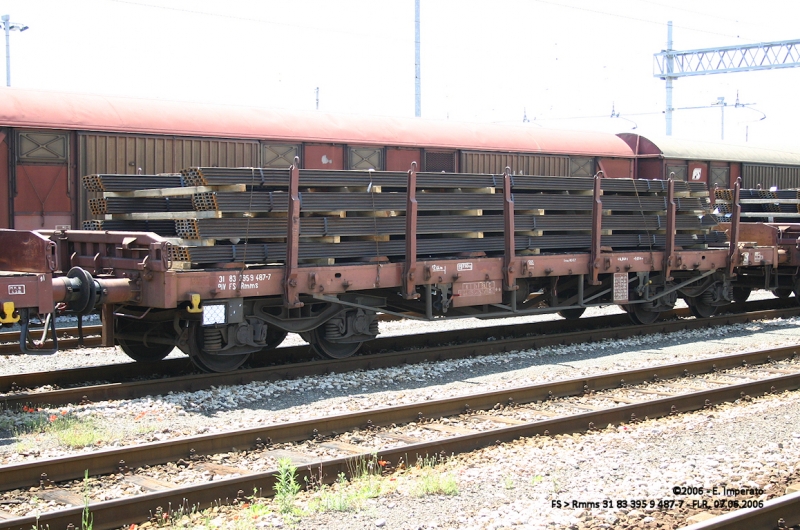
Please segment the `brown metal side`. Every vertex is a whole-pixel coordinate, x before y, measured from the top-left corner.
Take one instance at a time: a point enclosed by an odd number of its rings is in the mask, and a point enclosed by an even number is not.
[[[11,228],[9,195],[10,185],[10,171],[9,162],[10,158],[9,145],[10,147],[9,129],[0,129],[0,228]]]
[[[12,302],[15,310],[26,308],[43,314],[52,312],[54,308],[54,299],[53,286],[50,276],[46,274],[10,272],[0,271],[0,314],[5,303]]]
[[[0,271],[51,273],[58,268],[56,252],[56,244],[44,236],[36,232],[1,229],[0,234],[0,249],[6,249],[0,253]]]
[[[203,301],[236,297],[282,297],[285,293],[286,268],[282,266],[245,269],[170,270],[165,257],[164,242],[145,233],[125,233],[76,231],[41,235],[27,232],[0,231],[0,245],[28,238],[28,245],[37,251],[30,255],[28,266],[16,258],[5,261],[1,267],[12,270],[35,269],[50,278],[46,249],[54,241],[63,248],[85,249],[89,255],[74,253],[62,269],[79,265],[94,275],[105,277],[110,270],[116,278],[130,280],[131,300],[137,305],[158,308],[172,308],[191,299],[191,294],[198,294]],[[540,277],[571,276],[595,269],[597,274],[649,272],[663,270],[667,255],[661,251],[601,252],[593,262],[591,253],[571,253],[533,256],[469,257],[418,261],[415,285],[452,283],[454,292],[459,292],[458,306],[480,305],[490,289],[493,293],[507,281],[509,268],[530,278]],[[297,267],[293,272],[292,294],[296,296],[317,294],[330,295],[377,289],[402,289],[408,271],[404,262],[390,263],[361,263]],[[778,227],[742,224],[741,244],[734,259],[736,264],[745,263],[749,266],[778,265]],[[683,250],[675,247],[671,261],[673,270],[711,271],[725,267],[729,258],[729,249]],[[94,255],[96,248],[112,252],[105,255]],[[757,244],[744,244],[750,239],[758,240]]]

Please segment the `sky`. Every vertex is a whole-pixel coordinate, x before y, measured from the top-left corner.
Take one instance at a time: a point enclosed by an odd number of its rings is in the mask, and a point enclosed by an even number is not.
[[[414,0],[49,0],[0,0],[0,14],[11,14],[11,21],[29,25],[27,32],[11,32],[11,87],[294,109],[315,110],[318,86],[320,111],[414,117]],[[795,0],[492,0],[421,0],[421,85],[423,118],[515,124],[533,127],[568,128],[665,135],[665,82],[654,76],[653,56],[667,47],[667,20],[673,21],[673,49],[682,50],[757,43],[800,38],[800,3]],[[725,140],[757,144],[778,143],[798,147],[796,126],[800,121],[800,68],[680,78],[674,82],[673,105],[678,109],[673,116],[673,136],[714,141],[721,139],[723,111]],[[722,96],[728,105],[724,110],[716,104]]]

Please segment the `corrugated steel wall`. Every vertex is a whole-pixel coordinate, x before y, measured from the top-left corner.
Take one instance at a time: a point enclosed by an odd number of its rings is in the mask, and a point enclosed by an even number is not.
[[[780,189],[791,189],[800,188],[800,167],[774,166],[768,165],[742,164],[742,174],[743,188],[748,189],[756,188],[759,184],[766,189],[776,186]]]
[[[136,174],[140,168],[143,174],[174,172],[189,166],[258,167],[260,160],[259,143],[254,141],[206,139],[83,133],[79,137],[80,175],[103,173]]]
[[[550,176],[570,176],[570,161],[568,156],[553,156],[511,153],[501,153],[462,151],[461,156],[461,171],[467,173],[485,173],[496,174],[503,173],[505,167],[510,167],[514,174]]]
[[[79,133],[79,176],[101,173],[132,174],[140,173],[145,174],[171,173],[190,166],[221,167],[258,167],[260,163],[260,144],[256,141],[174,137],[96,133]],[[81,200],[79,200],[79,220],[89,219],[87,193],[81,188]]]

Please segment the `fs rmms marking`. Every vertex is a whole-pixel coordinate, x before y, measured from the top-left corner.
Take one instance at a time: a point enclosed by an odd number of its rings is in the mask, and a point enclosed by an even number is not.
[[[8,288],[8,294],[11,295],[25,295],[26,291],[25,289],[25,285],[24,284],[22,285],[9,285]]]

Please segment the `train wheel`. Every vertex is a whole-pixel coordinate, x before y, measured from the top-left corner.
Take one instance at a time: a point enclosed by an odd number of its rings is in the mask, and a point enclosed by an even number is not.
[[[653,323],[659,318],[661,312],[653,311],[648,311],[643,308],[644,304],[630,304],[625,306],[625,308],[628,313],[631,320],[636,324],[645,325]]]
[[[141,362],[156,362],[162,360],[172,352],[175,346],[167,344],[146,344],[140,341],[133,341],[126,339],[116,339],[125,354],[136,361]]]
[[[580,318],[585,312],[586,308],[574,308],[570,309],[564,309],[557,312],[562,317],[568,320],[576,320]]]
[[[780,299],[786,299],[790,297],[792,293],[792,289],[786,288],[785,288],[774,289],[773,294],[774,296]]]
[[[705,303],[700,299],[701,297],[695,298],[686,298],[686,302],[692,314],[698,318],[707,318],[713,316],[717,311],[718,307]]]
[[[162,360],[171,353],[176,346],[171,344],[156,343],[132,340],[127,338],[116,338],[117,342],[125,354],[136,361],[141,362],[156,362]],[[172,329],[171,322],[164,324],[156,324],[152,327],[148,329],[126,329],[127,332],[136,331],[144,335],[145,333],[157,335],[160,328],[169,333]],[[143,326],[139,325],[134,328],[140,328]]]
[[[234,370],[238,368],[248,360],[250,353],[229,355],[223,355],[211,353],[204,349],[205,343],[206,328],[196,323],[191,323],[189,330],[189,355],[192,361],[197,367],[206,372],[225,372]]]
[[[329,341],[325,336],[323,325],[309,332],[302,334],[303,338],[309,342],[317,353],[324,358],[335,359],[341,359],[349,357],[356,353],[361,346],[362,342],[335,342]]]
[[[746,302],[752,292],[752,288],[748,287],[733,287],[733,300],[738,303],[742,303]]]

